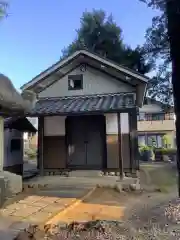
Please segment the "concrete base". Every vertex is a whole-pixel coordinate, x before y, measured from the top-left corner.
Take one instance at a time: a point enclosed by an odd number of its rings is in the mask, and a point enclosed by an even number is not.
[[[96,170],[88,170],[90,171],[86,170],[74,170],[70,172],[69,171],[68,177],[97,177],[102,176],[102,171]]]
[[[116,189],[120,192],[124,190],[125,191],[132,191],[139,190],[140,188],[139,179],[137,178],[124,177],[123,180],[120,180],[119,176],[103,176],[79,177],[75,177],[45,176],[38,176],[34,178],[27,181],[28,182],[23,182],[23,185],[24,191],[31,191],[31,190],[40,188],[41,189],[49,189],[58,187],[59,188],[69,186],[74,186],[75,188],[79,186],[89,186],[94,187],[96,186],[101,187],[112,188]]]
[[[0,178],[3,183],[4,181],[4,189],[5,187],[4,192],[5,198],[11,197],[21,192],[22,192],[22,177],[18,175],[8,172],[4,171],[1,171],[0,174]]]

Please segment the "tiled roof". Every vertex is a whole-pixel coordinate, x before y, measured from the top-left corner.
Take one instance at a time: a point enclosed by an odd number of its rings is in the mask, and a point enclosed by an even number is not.
[[[53,98],[46,98],[38,100],[35,107],[31,112],[30,115],[36,116],[41,115],[55,115],[60,114],[58,115],[74,114],[92,112],[110,112],[123,109],[126,108],[130,108],[135,107],[134,95],[132,93],[128,93],[124,94],[121,93],[117,94],[96,95],[82,96],[65,97]]]
[[[25,132],[30,132],[35,133],[37,130],[26,117],[7,117],[9,118],[5,118],[4,123],[4,128],[14,129]]]

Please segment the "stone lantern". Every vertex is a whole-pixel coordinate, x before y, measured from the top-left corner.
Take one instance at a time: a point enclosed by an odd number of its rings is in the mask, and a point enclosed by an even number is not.
[[[22,178],[20,179],[19,180],[20,176],[14,176],[13,174],[6,172],[3,171],[4,151],[4,118],[6,117],[19,116],[25,116],[33,107],[36,101],[36,96],[33,92],[29,91],[26,91],[21,94],[16,90],[11,81],[9,78],[2,74],[0,74],[0,198],[1,200],[3,193],[3,180],[5,180],[9,181],[8,184],[4,184],[12,187],[11,191],[16,191],[13,193],[17,193],[22,187]],[[15,184],[15,183],[18,178],[17,184],[19,187],[12,186],[10,185],[12,184],[10,183]],[[0,206],[2,201],[0,200]],[[5,192],[7,190],[5,189],[4,189]],[[10,178],[12,177],[13,179]],[[13,178],[15,177],[16,179]]]

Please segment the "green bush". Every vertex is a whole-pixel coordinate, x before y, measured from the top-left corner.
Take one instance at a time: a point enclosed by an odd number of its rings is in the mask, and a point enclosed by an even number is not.
[[[152,147],[145,145],[141,145],[143,146],[139,146],[139,151],[142,152],[147,151],[151,151],[152,149]]]
[[[154,152],[153,149],[155,149],[151,146],[143,145],[141,146],[139,146],[139,150],[140,156],[142,159],[142,161],[147,161],[154,160],[155,158]],[[145,160],[146,159],[148,160]]]
[[[26,150],[25,151],[25,156],[26,154],[29,159],[33,159],[37,157],[37,149],[35,148],[30,148]]]
[[[154,150],[155,154],[158,153],[162,155],[165,155],[176,154],[177,150],[178,149],[172,148],[155,148]]]
[[[172,145],[172,139],[169,135],[165,134],[167,135],[164,135],[162,139],[163,139],[163,143],[166,148],[170,148]]]

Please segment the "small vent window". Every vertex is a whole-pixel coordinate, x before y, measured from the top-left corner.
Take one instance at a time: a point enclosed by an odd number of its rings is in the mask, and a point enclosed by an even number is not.
[[[79,90],[83,89],[83,76],[82,74],[80,75],[69,75],[68,78],[68,89],[71,90]]]

